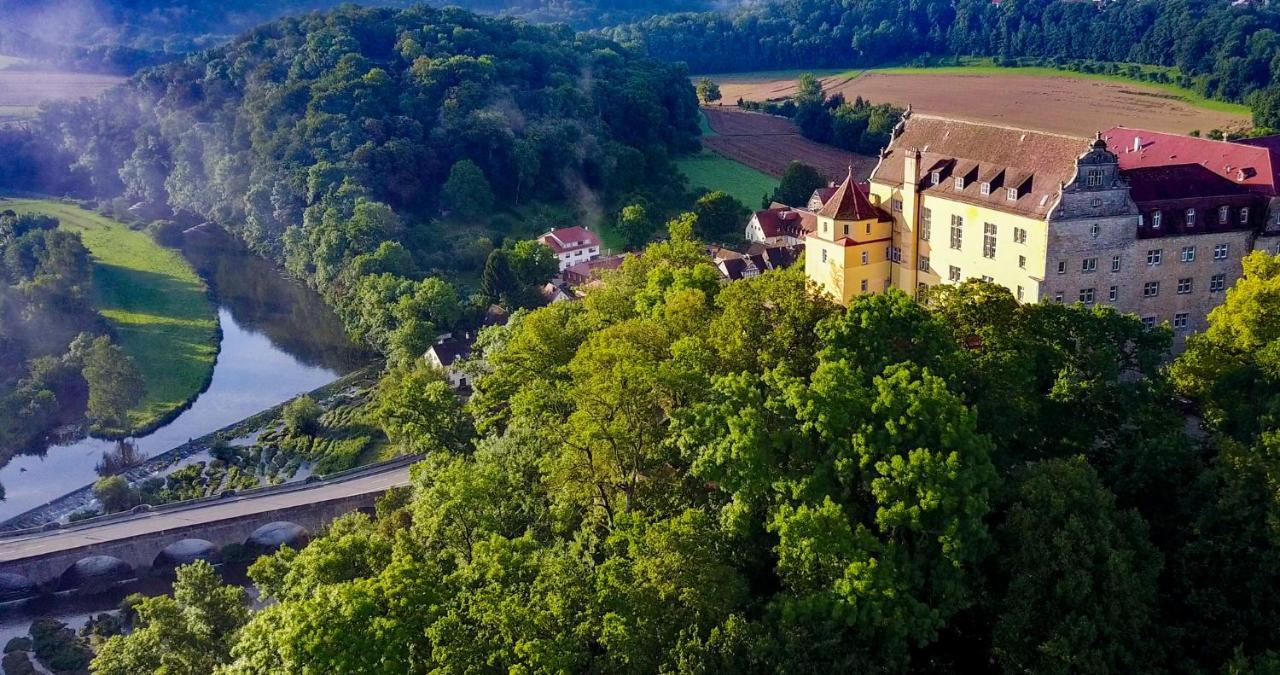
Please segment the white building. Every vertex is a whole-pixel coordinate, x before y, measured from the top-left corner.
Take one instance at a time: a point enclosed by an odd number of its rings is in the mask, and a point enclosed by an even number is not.
[[[559,260],[559,270],[563,271],[574,264],[595,259],[601,255],[601,241],[599,237],[585,228],[576,226],[551,231],[539,237],[539,241],[553,250]]]

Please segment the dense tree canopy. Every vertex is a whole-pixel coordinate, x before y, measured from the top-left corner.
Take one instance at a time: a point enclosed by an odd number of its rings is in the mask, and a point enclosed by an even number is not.
[[[429,454],[414,470],[412,494],[388,496],[374,517],[352,513],[300,551],[287,549],[257,561],[250,574],[271,605],[255,614],[215,657],[227,673],[488,671],[653,672],[1212,672],[1268,663],[1279,644],[1276,433],[1269,419],[1249,434],[1213,416],[1202,440],[1190,438],[1163,365],[1170,333],[1101,307],[1020,304],[1001,286],[975,281],[931,291],[921,302],[895,291],[836,306],[812,293],[798,269],[722,285],[693,234],[695,215],[668,222],[669,238],[630,258],[581,301],[516,312],[509,324],[485,329],[467,369],[476,392],[462,409],[438,374],[419,366],[400,368],[379,387],[376,418],[393,440]],[[1264,296],[1274,258],[1258,256],[1227,302],[1231,309]],[[154,659],[154,648],[130,636],[112,649]],[[1231,311],[1222,311],[1207,336],[1233,336]]]

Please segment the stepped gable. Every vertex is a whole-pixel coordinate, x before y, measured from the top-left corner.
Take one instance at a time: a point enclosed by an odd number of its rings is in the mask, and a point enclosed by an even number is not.
[[[872,176],[872,180],[899,187],[903,183],[905,155],[913,148],[922,152],[917,180],[922,191],[999,210],[1041,218],[1046,216],[1056,202],[1061,185],[1070,182],[1075,174],[1077,158],[1090,148],[1091,139],[984,123],[979,123],[913,113],[904,119]],[[940,179],[936,185],[931,181],[933,171],[938,171]],[[990,194],[981,194],[983,182],[989,184]],[[954,181],[957,176],[964,178],[959,188]]]

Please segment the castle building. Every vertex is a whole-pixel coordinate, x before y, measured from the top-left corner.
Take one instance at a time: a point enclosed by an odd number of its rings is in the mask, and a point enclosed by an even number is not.
[[[1241,274],[1241,258],[1256,246],[1275,251],[1280,239],[1280,209],[1271,208],[1277,197],[1274,151],[1265,139],[1236,143],[1117,128],[1090,139],[914,114],[908,108],[864,190],[850,175],[818,212],[818,228],[807,236],[806,273],[819,287],[844,304],[860,293],[877,293],[891,287],[914,293],[935,285],[979,278],[1004,285],[1022,302],[1075,302],[1110,305],[1152,325],[1169,322],[1179,346],[1187,333],[1204,329],[1207,315]]]

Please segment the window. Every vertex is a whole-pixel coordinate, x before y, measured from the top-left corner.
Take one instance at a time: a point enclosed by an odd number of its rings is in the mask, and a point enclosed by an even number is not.
[[[1108,296],[1108,301],[1113,303],[1117,301],[1118,297],[1118,286],[1113,285],[1109,287]]]
[[[1026,244],[1027,232],[1024,228],[1016,227],[1013,230],[1013,239],[1015,243],[1022,244]]]
[[[920,241],[929,241],[931,232],[931,210],[927,208],[923,208],[922,211],[920,231]]]
[[[1209,291],[1211,294],[1224,291],[1225,287],[1225,274],[1216,274],[1211,277],[1209,285]]]
[[[1121,255],[1114,255],[1111,262],[1111,272],[1119,272],[1121,268]]]
[[[1095,299],[1095,288],[1087,288],[1079,290],[1079,300],[1086,305],[1090,305],[1094,303]]]
[[[941,175],[940,171],[931,171],[931,183],[934,185],[938,185],[941,181]]]
[[[962,245],[962,236],[963,218],[958,215],[951,215],[950,242],[950,247],[956,250],[960,250]]]
[[[1227,223],[1229,216],[1229,207],[1224,205],[1219,207],[1218,212],[1218,220],[1219,224],[1223,224]]]
[[[1156,317],[1152,316],[1142,317],[1141,321],[1144,326],[1148,328],[1153,328],[1156,324]]]
[[[982,182],[980,185],[980,194],[983,196],[990,196],[990,182]]]
[[[1145,224],[1145,218],[1143,214],[1139,213],[1137,217],[1138,221],[1138,227],[1140,228],[1144,226]]]
[[[1082,273],[1092,273],[1096,272],[1097,266],[1097,258],[1085,258],[1082,262]]]
[[[923,299],[929,288],[928,284],[922,282],[917,284],[917,293],[916,295],[917,299]]]
[[[1026,270],[1026,256],[1020,255],[1018,257],[1019,268]]]
[[[822,262],[824,263],[828,262],[828,254],[827,250],[823,249],[821,259],[822,257]]]
[[[899,199],[893,199],[891,202],[893,212],[901,212],[903,207],[903,202]]]
[[[869,235],[870,233],[871,235],[871,224],[869,221],[865,226],[865,233]]]
[[[1175,330],[1186,330],[1189,322],[1189,313],[1185,312],[1178,313],[1175,313],[1172,325]]]
[[[1063,293],[1059,292],[1054,295],[1054,302],[1061,304],[1063,301]]]
[[[1008,188],[1006,191],[1006,199],[1009,201],[1017,201],[1018,197],[1018,192],[1017,188]]]
[[[843,233],[845,237],[849,236],[850,232],[850,228],[849,224],[846,223],[843,227]]]
[[[996,253],[996,244],[997,226],[992,223],[984,223],[984,231],[983,256],[987,258],[994,258]]]
[[[866,266],[869,262],[869,252],[865,250],[861,252],[861,263]]]
[[[822,226],[822,230],[824,234],[826,234],[828,230],[828,223],[823,221]]]
[[[1102,185],[1102,172],[1098,169],[1090,169],[1087,174],[1087,187],[1097,187]]]
[[[959,267],[953,265],[949,267],[949,280],[953,282],[959,282],[961,279],[961,271]]]
[[[1059,261],[1057,266],[1058,270],[1058,274],[1066,274],[1066,261]]]
[[[1152,229],[1159,229],[1162,224],[1162,211],[1153,211],[1152,214]]]
[[[1187,226],[1191,227],[1195,225],[1196,215],[1196,210],[1193,208],[1188,208],[1185,212],[1185,221]]]
[[[1177,287],[1177,294],[1189,294],[1192,292],[1193,284],[1193,278],[1182,278],[1178,280]]]
[[[1249,220],[1249,211],[1248,207],[1240,207],[1240,224],[1247,224]]]
[[[1181,257],[1180,255],[1181,262],[1185,263],[1194,262],[1195,258],[1195,246],[1184,246],[1181,250]]]
[[[921,271],[928,272],[930,269],[930,261],[928,257],[923,255],[919,256],[918,263],[918,269]]]
[[[981,280],[988,283],[992,283],[994,282],[994,278],[988,275],[982,275]]]
[[[864,293],[868,291],[868,280],[864,279],[861,280],[860,289]]]
[[[1016,288],[1016,296],[1018,301],[1024,301],[1024,288],[1019,284]]]
[[[1151,249],[1147,251],[1147,264],[1150,266],[1157,266],[1161,264],[1162,258],[1162,249]]]
[[[1155,281],[1144,282],[1143,291],[1143,297],[1155,297],[1159,295],[1160,283],[1161,282]]]
[[[887,251],[887,255],[890,260],[895,263],[902,263],[901,249],[895,246],[890,246]]]
[[[963,189],[965,186],[964,176],[956,176],[953,182],[955,189]]]
[[[1228,244],[1221,244],[1215,245],[1213,260],[1223,260],[1227,258],[1228,248]]]
[[[1095,223],[1091,227],[1091,235],[1095,238],[1099,236],[1100,232],[1100,228],[1099,224]]]

